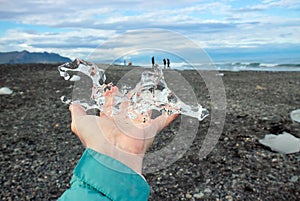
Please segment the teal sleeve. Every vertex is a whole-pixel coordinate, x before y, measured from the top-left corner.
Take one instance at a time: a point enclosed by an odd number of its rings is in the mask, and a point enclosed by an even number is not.
[[[116,201],[147,201],[150,193],[150,187],[143,177],[124,164],[110,157],[97,152],[91,149],[86,149],[73,172],[73,176],[71,182],[71,187],[67,190],[64,193],[59,199],[59,201],[72,200],[76,201],[87,200],[91,201],[96,200],[107,201],[111,200]]]

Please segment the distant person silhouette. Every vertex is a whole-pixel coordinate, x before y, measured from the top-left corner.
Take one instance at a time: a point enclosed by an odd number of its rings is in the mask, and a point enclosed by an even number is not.
[[[166,59],[165,58],[163,59],[164,69],[166,68]]]
[[[167,57],[167,67],[170,68],[170,61]]]
[[[154,67],[155,61],[154,56],[152,56],[152,67]]]

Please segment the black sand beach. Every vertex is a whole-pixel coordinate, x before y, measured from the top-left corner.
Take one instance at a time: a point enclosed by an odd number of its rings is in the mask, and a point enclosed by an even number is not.
[[[269,133],[278,134],[286,131],[300,138],[300,124],[291,121],[289,114],[293,110],[300,108],[300,72],[224,72],[223,81],[225,86],[227,102],[227,114],[224,128],[218,143],[212,152],[205,159],[200,160],[198,155],[203,138],[203,133],[207,132],[210,121],[209,117],[200,123],[198,134],[185,154],[177,161],[167,168],[158,172],[146,174],[145,176],[151,187],[151,195],[150,200],[290,200],[300,200],[300,157],[299,153],[285,155],[273,152],[257,141]],[[10,95],[0,95],[0,130],[1,138],[0,183],[1,189],[0,194],[1,200],[56,200],[69,186],[72,171],[84,150],[83,146],[70,129],[70,116],[67,106],[61,103],[60,99],[62,95],[72,96],[72,83],[64,80],[59,75],[56,65],[32,64],[30,65],[0,65],[1,78],[0,87],[8,87],[15,92]],[[205,107],[210,107],[210,99],[204,83],[194,71],[182,71],[181,73],[195,88],[195,92],[201,104]],[[177,120],[160,134],[156,140],[152,150],[165,146],[176,133]],[[126,72],[125,67],[116,67],[108,69],[107,80],[115,82]]]

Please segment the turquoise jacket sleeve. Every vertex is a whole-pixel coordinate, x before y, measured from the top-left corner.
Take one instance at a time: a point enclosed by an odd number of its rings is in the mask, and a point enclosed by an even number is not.
[[[99,153],[91,149],[86,149],[73,172],[73,176],[71,182],[71,187],[67,190],[64,193],[59,199],[59,201],[81,201],[85,200],[92,201],[96,200],[111,201],[143,201],[148,200],[150,192],[150,187],[143,177],[124,164],[108,156]]]

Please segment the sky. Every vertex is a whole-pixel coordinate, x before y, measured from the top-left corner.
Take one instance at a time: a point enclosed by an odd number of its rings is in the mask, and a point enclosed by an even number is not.
[[[128,46],[137,42],[127,41],[128,37],[121,37],[125,34],[136,33],[131,35],[139,38],[140,43],[145,42],[144,46],[148,47],[146,43],[152,43],[151,47],[163,48],[162,41],[169,40],[165,33],[169,32],[176,36],[180,35],[190,40],[199,47],[203,49],[216,58],[237,57],[257,56],[266,57],[282,57],[295,61],[300,58],[300,0],[222,0],[218,1],[206,0],[154,0],[150,1],[140,0],[112,0],[108,1],[102,0],[61,0],[57,1],[51,0],[0,0],[0,52],[17,51],[27,50],[33,52],[54,52],[70,58],[85,58],[102,45],[106,51],[102,51],[103,57],[116,57],[122,55]],[[171,45],[181,48],[183,43],[179,40]],[[153,42],[151,35],[153,29],[156,33],[157,41]],[[118,44],[111,38],[117,38]],[[163,36],[158,36],[160,31]],[[187,51],[183,47],[182,51]],[[142,32],[138,30],[147,30]]]

